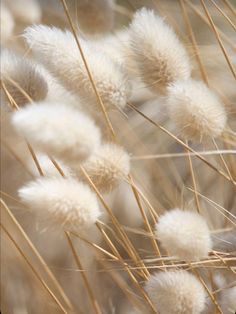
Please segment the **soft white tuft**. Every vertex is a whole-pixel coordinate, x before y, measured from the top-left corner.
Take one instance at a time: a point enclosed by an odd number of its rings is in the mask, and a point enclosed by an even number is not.
[[[28,106],[14,113],[12,120],[13,126],[37,148],[41,151],[65,161],[78,163],[83,161],[91,155],[100,143],[100,132],[92,120],[84,114],[72,108],[72,107],[61,104],[43,103],[37,103]]]
[[[37,211],[36,213],[42,217],[45,221],[49,220],[65,228],[79,228],[88,226],[95,223],[100,214],[100,212],[96,196],[86,185],[71,178],[48,178],[44,177],[31,182],[19,190],[19,195],[22,201],[28,205],[32,209]]]
[[[148,281],[146,285],[146,290],[151,300],[158,310],[160,314],[199,314],[203,311],[205,304],[205,292],[203,287],[201,283],[191,274],[186,271],[179,270],[181,271],[172,271],[160,273],[151,276]]]
[[[227,121],[226,111],[216,94],[214,94],[203,82],[192,80],[178,81],[168,88],[168,92],[167,103],[170,115],[171,118],[184,137],[189,140],[200,141],[206,137],[214,138],[220,136],[224,129]]]
[[[166,213],[160,217],[158,222],[156,226],[156,234],[164,248],[172,255],[185,260],[197,260],[207,256],[212,247],[212,243],[209,230],[204,218],[195,212],[185,211],[179,209],[175,209]]]
[[[166,24],[163,19],[154,13],[154,11],[143,8],[136,13],[130,27],[131,48],[133,52],[133,57],[137,64],[141,78],[147,86],[151,88],[155,93],[165,89],[167,85],[177,80],[189,78],[191,70],[190,65],[189,58],[185,49],[170,26]]]
[[[35,54],[54,75],[58,77],[68,90],[72,91],[80,96],[91,105],[97,105],[97,99],[93,89],[74,37],[69,31],[64,32],[56,28],[52,28],[42,25],[27,28],[24,36]],[[130,92],[130,86],[122,67],[115,63],[110,58],[94,48],[94,44],[89,43],[80,38],[81,45],[95,83],[99,94],[103,102],[107,109],[122,108],[126,105]]]
[[[109,192],[114,189],[118,185],[120,180],[124,178],[128,175],[130,168],[130,158],[127,152],[121,147],[111,143],[109,143],[100,146],[96,152],[83,164],[83,166],[91,179],[98,189],[100,191],[105,192]]]
[[[48,90],[48,86],[44,78],[36,64],[4,48],[1,52],[1,79],[5,86],[7,90],[18,106],[22,106],[31,101],[40,101],[46,98]],[[7,99],[4,93],[1,89],[1,93],[4,99]]]
[[[4,4],[5,3],[1,3],[0,17],[1,35],[1,43],[5,43],[6,41],[10,39],[13,34],[14,26],[15,24],[14,19],[11,13],[8,9]]]

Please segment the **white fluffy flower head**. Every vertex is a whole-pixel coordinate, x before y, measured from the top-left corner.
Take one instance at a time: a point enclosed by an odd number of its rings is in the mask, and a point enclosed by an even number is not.
[[[164,248],[173,256],[175,256],[184,260],[197,260],[207,256],[212,247],[212,243],[209,230],[207,225],[203,217],[197,213],[189,211],[185,211],[178,209],[173,210],[169,211],[161,216],[156,226],[156,234]]]
[[[205,292],[203,287],[201,283],[191,274],[186,271],[179,270],[181,271],[172,271],[160,273],[155,274],[150,277],[146,285],[146,290],[151,300],[158,310],[160,314],[199,314],[203,311],[205,304]]]
[[[170,26],[166,24],[163,19],[154,13],[154,11],[143,8],[136,13],[130,27],[131,47],[133,51],[133,56],[137,64],[141,78],[147,86],[149,86],[155,93],[165,89],[167,85],[177,80],[186,79],[190,78],[190,62],[187,53],[185,49]]]
[[[167,103],[170,116],[178,129],[187,140],[200,141],[206,138],[215,138],[221,135],[225,127],[227,120],[226,112],[224,107],[217,96],[202,82],[193,80],[178,81],[168,88],[168,92]]]
[[[92,120],[84,114],[71,107],[62,104],[42,103],[36,103],[23,108],[13,114],[12,122],[17,131],[28,139],[30,143],[31,143],[41,151],[65,161],[75,163],[81,162],[88,158],[100,144],[100,132]]]
[[[51,223],[57,224],[61,227],[68,228],[80,228],[87,227],[92,224],[95,223],[100,214],[99,206],[95,194],[86,185],[71,178],[58,178],[54,177],[48,178],[44,177],[31,182],[19,190],[19,194],[22,201],[26,204],[46,221],[49,219]]]
[[[28,43],[31,47],[34,53],[47,68],[65,85],[67,89],[77,94],[92,106],[97,105],[97,99],[82,59],[74,37],[69,31],[64,32],[59,29],[40,25],[27,28],[24,35]],[[130,85],[124,72],[121,66],[112,61],[110,58],[94,48],[94,44],[88,43],[80,37],[80,43],[82,48],[91,73],[98,92],[106,108],[111,109],[118,108],[122,109],[126,104],[130,94]]]
[[[18,106],[22,106],[31,101],[39,101],[44,100],[47,95],[48,91],[48,86],[45,80],[38,67],[32,62],[6,49],[1,50],[1,79],[5,85],[6,88]],[[4,99],[5,97],[3,93]],[[21,88],[23,91],[22,93]]]
[[[106,143],[108,144],[101,145],[98,149],[83,165],[86,171],[95,185],[99,191],[108,192],[114,189],[118,185],[120,180],[128,175],[130,168],[130,158],[128,154],[124,149],[117,145],[112,143]]]

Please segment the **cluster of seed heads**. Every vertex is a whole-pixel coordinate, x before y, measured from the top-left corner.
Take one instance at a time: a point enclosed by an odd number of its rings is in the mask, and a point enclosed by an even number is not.
[[[1,56],[1,97],[5,107],[10,106],[12,110],[11,124],[15,131],[35,149],[37,161],[42,172],[40,177],[32,160],[27,165],[35,177],[18,190],[20,200],[40,218],[63,230],[89,230],[103,217],[104,211],[99,201],[114,194],[119,184],[124,186],[121,198],[125,199],[127,185],[131,178],[131,156],[116,138],[109,138],[103,128],[101,121],[103,114],[111,111],[124,113],[136,91],[132,79],[138,79],[155,96],[161,96],[168,115],[175,127],[175,133],[183,140],[197,143],[221,137],[226,128],[227,120],[225,107],[218,95],[203,82],[193,78],[191,59],[185,47],[166,20],[150,9],[142,8],[135,13],[130,24],[126,29],[102,38],[95,38],[88,36],[110,31],[113,25],[115,2],[111,1],[78,1],[77,14],[79,25],[76,33],[58,28],[40,24],[27,27],[22,36],[33,55],[33,60],[2,47]],[[209,227],[204,216],[189,209],[172,208],[158,217],[155,227],[154,236],[163,251],[176,261],[189,263],[189,270],[176,269],[159,271],[147,276],[143,291],[159,314],[202,314],[209,299],[205,288],[198,276],[191,271],[191,263],[200,261],[208,256],[214,245]],[[3,41],[6,42],[13,33],[15,21],[19,19],[31,24],[36,23],[40,20],[42,13],[37,1],[9,1],[4,1],[1,12],[1,22],[4,26]],[[226,313],[234,313],[236,300],[235,287],[221,293],[220,302]],[[56,10],[53,5],[42,0],[45,9],[54,11],[55,15],[62,17],[64,11]],[[22,5],[27,2],[30,7],[30,16]],[[136,196],[132,202],[137,201],[140,209],[140,196]],[[68,1],[68,5],[72,7],[72,1]],[[58,90],[58,97],[53,97]],[[101,13],[101,5],[105,11]]]

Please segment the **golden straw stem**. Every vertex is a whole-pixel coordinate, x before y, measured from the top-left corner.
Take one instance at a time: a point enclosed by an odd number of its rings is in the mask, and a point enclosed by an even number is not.
[[[200,204],[198,196],[197,192],[196,194],[197,189],[197,185],[194,171],[193,167],[192,158],[191,158],[189,150],[187,150],[188,155],[188,159],[190,171],[192,179],[193,186],[194,190],[194,194],[196,205],[196,207],[199,214],[201,212],[200,208]],[[186,144],[188,145],[188,141]]]
[[[193,31],[189,17],[187,11],[185,2],[183,0],[179,0],[182,12],[185,22],[187,28],[191,41],[195,54],[196,58],[199,68],[203,80],[209,87],[209,82],[207,74],[204,66],[202,62],[198,45]]]
[[[115,247],[110,239],[102,227],[97,223],[97,225],[103,236],[106,241],[111,248],[114,254],[118,257],[119,257],[120,261],[124,267],[135,285],[141,293],[151,308],[154,313],[158,314],[158,313],[150,299],[147,294],[143,288],[139,283],[133,274],[130,269],[126,264],[116,248]]]
[[[172,133],[162,126],[157,123],[147,116],[142,112],[129,103],[128,106],[138,113],[145,119],[171,137],[176,141],[182,146],[191,152],[195,154],[198,158],[215,171],[223,177],[229,181],[235,186],[236,186],[236,182],[231,180],[231,178],[229,177],[223,172],[217,168],[208,161],[201,155],[197,152],[193,150],[190,146],[186,145],[185,143]]]
[[[55,287],[58,291],[69,309],[71,310],[73,309],[72,305],[59,283],[50,269],[33,244],[19,223],[11,212],[6,203],[1,199],[0,201],[6,213],[22,236],[38,260],[44,270],[48,276],[51,280]]]
[[[89,297],[94,309],[94,312],[97,314],[102,314],[102,312],[98,303],[95,297],[91,287],[89,283],[88,279],[84,271],[80,260],[78,254],[77,254],[70,236],[70,232],[66,231],[65,234],[66,236],[70,247],[76,263],[80,271],[81,269],[81,275],[83,279],[85,285],[87,289]]]
[[[214,0],[210,0],[212,3],[223,16],[235,31],[236,31],[236,27],[229,17],[225,14],[223,10],[220,8]]]
[[[110,208],[106,203],[103,198],[101,194],[96,187],[92,181],[83,167],[81,165],[81,170],[90,185],[95,192],[102,203],[107,212],[111,218],[111,220],[116,229],[121,237],[124,244],[129,255],[134,261],[136,263],[139,265],[142,264],[143,268],[142,272],[145,279],[149,274],[145,267],[145,266],[139,256],[128,237],[119,223],[117,219]]]
[[[208,10],[205,4],[204,0],[200,0],[206,15],[208,19],[214,33],[218,43],[223,53],[229,67],[231,72],[235,79],[236,79],[236,75],[234,67],[230,60],[226,50],[221,39],[218,31]]]
[[[27,264],[32,271],[36,277],[40,282],[58,306],[59,306],[63,313],[67,314],[68,313],[60,302],[52,292],[44,281],[38,273],[30,262],[29,260],[24,253],[20,248],[16,241],[13,238],[4,226],[0,222],[0,226],[14,245]]]
[[[111,132],[113,139],[115,139],[115,133],[108,115],[103,102],[100,95],[99,94],[97,88],[90,70],[89,66],[82,49],[78,36],[77,36],[75,27],[73,24],[68,8],[66,1],[67,0],[61,0],[61,2],[63,6],[65,12],[72,31],[74,37],[77,45],[79,49],[82,59],[88,75],[90,81],[93,89],[95,93],[96,97],[101,108],[106,121],[107,125]]]

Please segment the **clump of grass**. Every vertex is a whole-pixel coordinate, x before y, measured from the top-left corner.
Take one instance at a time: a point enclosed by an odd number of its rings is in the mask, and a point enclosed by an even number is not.
[[[25,0],[5,0],[0,22],[6,26],[2,33],[1,76],[3,159],[1,192],[3,245],[1,260],[4,276],[0,286],[4,289],[1,311],[8,313],[69,313],[124,314],[128,313],[189,314],[233,313],[235,309],[235,188],[236,184],[235,149],[235,116],[231,109],[236,97],[233,87],[235,45],[232,40],[235,29],[233,22],[235,10],[228,0],[216,5],[213,1],[194,3],[190,1],[155,1],[155,10],[145,2],[136,7],[133,1],[118,3],[108,0],[63,0],[51,3],[44,0],[28,0],[28,11],[24,7]]]

